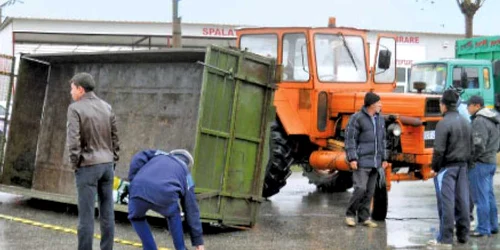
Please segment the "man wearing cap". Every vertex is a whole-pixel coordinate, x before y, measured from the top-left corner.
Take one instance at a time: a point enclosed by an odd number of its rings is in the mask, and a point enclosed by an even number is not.
[[[179,205],[179,201],[184,211],[186,220],[190,230],[191,242],[194,247],[198,250],[204,250],[201,224],[199,211],[194,190],[194,183],[190,173],[192,167],[194,162],[192,156],[188,151],[180,149],[181,150],[174,150],[169,153],[159,150],[145,150],[138,153],[132,158],[129,173],[129,178],[130,183],[129,190],[130,194],[129,201],[129,219],[142,242],[144,250],[156,250],[157,247],[149,226],[146,220],[146,212],[150,209],[164,216],[168,221],[169,230],[173,238],[175,249],[180,250],[185,250],[182,222]]]
[[[444,247],[451,248],[453,243],[454,224],[455,225],[457,238],[460,243],[466,243],[468,240],[470,223],[469,212],[469,186],[467,178],[467,169],[471,159],[472,147],[471,127],[469,122],[456,111],[458,93],[452,90],[446,90],[443,95],[440,101],[440,110],[444,117],[437,125],[435,132],[434,150],[432,162],[432,168],[437,175],[434,178],[437,200],[439,218],[440,218],[439,232],[437,239],[428,241],[429,246]]]
[[[385,126],[383,118],[379,114],[382,108],[382,104],[378,95],[372,92],[368,92],[365,96],[363,109],[351,116],[346,130],[345,143],[345,147],[350,167],[353,171],[353,179],[354,191],[348,205],[345,222],[349,226],[355,227],[357,222],[359,222],[368,227],[378,227],[370,218],[370,203],[374,193],[380,167],[387,168],[387,155],[386,151]]]
[[[469,170],[470,191],[477,211],[477,223],[475,231],[469,235],[476,237],[488,236],[498,233],[498,224],[497,207],[493,187],[493,179],[496,169],[496,154],[498,151],[500,143],[500,132],[499,127],[500,121],[497,114],[489,109],[484,107],[484,99],[480,96],[475,95],[470,98],[467,104],[467,108],[472,120],[473,155],[472,159],[474,163]]]

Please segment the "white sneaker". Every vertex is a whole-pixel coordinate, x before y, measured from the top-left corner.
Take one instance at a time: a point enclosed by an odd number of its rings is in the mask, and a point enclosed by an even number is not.
[[[347,225],[351,227],[355,227],[356,225],[356,223],[355,218],[351,217],[346,217],[345,221],[346,225]]]
[[[363,225],[370,228],[375,228],[379,226],[374,222],[371,220],[367,220],[363,222]]]
[[[440,249],[450,249],[452,248],[452,244],[449,244],[441,243],[436,240],[431,240],[427,242],[427,246]]]

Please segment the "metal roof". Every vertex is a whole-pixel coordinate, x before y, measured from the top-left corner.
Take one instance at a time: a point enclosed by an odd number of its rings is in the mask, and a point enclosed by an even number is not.
[[[75,53],[65,53],[43,54],[26,54],[22,55],[21,59],[38,61],[44,63],[44,62],[52,64],[71,63],[101,63],[124,62],[124,63],[131,62],[191,62],[204,61],[206,50],[202,49],[197,49],[179,48],[181,49],[172,48],[167,50],[159,50],[129,51],[107,52]]]
[[[43,18],[21,17],[6,17],[4,21],[0,27],[0,31],[4,25],[15,20],[23,20],[46,21],[69,22],[87,22],[89,23],[94,22],[103,23],[101,22],[110,23],[117,23],[140,24],[171,24],[171,22],[147,21],[142,21],[120,20],[103,20],[81,19],[71,19],[49,18]],[[207,25],[226,26],[230,26],[235,28],[242,27],[255,27],[250,25],[235,24],[213,23],[207,23],[185,22],[183,20],[182,24],[193,25]]]
[[[0,30],[4,29],[7,25],[11,25],[14,35],[14,42],[17,44],[38,44],[71,45],[112,46],[155,47],[169,47],[171,43],[172,23],[158,22],[103,21],[89,20],[54,19],[32,18],[13,18],[9,17],[0,26]],[[224,32],[241,26],[212,24],[200,24],[182,23],[183,46],[188,47],[204,47],[209,44],[221,45],[225,46],[234,45],[235,33],[225,34],[220,34],[220,31]],[[208,33],[209,29],[219,30],[219,34],[214,34]]]
[[[461,59],[445,58],[447,59],[432,60],[416,62],[415,61],[414,65],[422,64],[437,63],[457,63],[471,65],[473,66],[478,65],[482,65],[491,63],[492,62],[488,60],[472,59]]]

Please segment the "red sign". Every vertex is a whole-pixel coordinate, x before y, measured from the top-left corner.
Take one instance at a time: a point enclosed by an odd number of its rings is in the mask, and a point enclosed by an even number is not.
[[[413,60],[396,60],[398,66],[404,65],[408,65],[408,66],[412,64]]]
[[[488,43],[487,39],[486,39],[476,42],[475,47],[480,47],[489,45],[488,44]]]
[[[205,36],[227,37],[233,37],[235,36],[235,32],[234,29],[230,28],[215,28],[211,27],[213,28],[203,28],[202,33]]]
[[[420,38],[417,36],[398,36],[396,41],[398,42],[396,43],[403,43],[414,44],[418,44]]]

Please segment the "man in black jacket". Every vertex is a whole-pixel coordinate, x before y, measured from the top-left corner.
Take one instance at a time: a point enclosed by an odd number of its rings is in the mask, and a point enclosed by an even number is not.
[[[437,174],[434,179],[436,192],[440,227],[437,239],[429,241],[428,244],[432,246],[445,247],[451,248],[453,243],[453,235],[454,223],[456,227],[457,240],[461,243],[467,243],[470,225],[469,210],[469,188],[467,174],[467,168],[471,158],[472,149],[471,144],[472,140],[470,123],[456,111],[458,95],[454,90],[446,90],[443,95],[440,101],[440,108],[441,112],[444,116],[443,120],[438,122],[435,132],[434,152],[432,162],[432,168]]]
[[[487,236],[498,233],[498,221],[496,200],[493,190],[493,179],[496,169],[496,154],[498,150],[500,142],[499,126],[500,122],[497,114],[489,109],[484,107],[484,99],[480,96],[472,96],[469,100],[467,106],[472,122],[472,134],[474,150],[473,159],[474,165],[469,171],[470,190],[474,203],[477,208],[477,225],[475,231],[470,235],[474,237],[480,237]]]
[[[349,202],[347,210],[345,223],[349,226],[356,226],[356,215],[359,222],[368,227],[377,227],[376,223],[369,219],[370,215],[370,203],[374,193],[378,175],[378,168],[382,167],[387,168],[387,161],[385,131],[385,126],[383,118],[379,114],[382,108],[382,104],[378,95],[372,92],[368,92],[365,96],[364,101],[364,106],[361,110],[350,117],[346,131],[345,142],[345,146],[350,167],[353,171],[353,176],[354,192]]]

